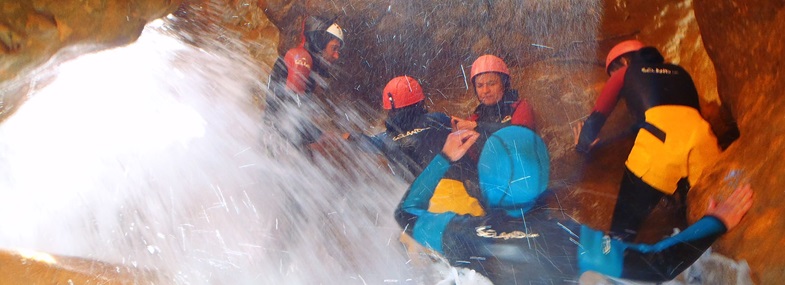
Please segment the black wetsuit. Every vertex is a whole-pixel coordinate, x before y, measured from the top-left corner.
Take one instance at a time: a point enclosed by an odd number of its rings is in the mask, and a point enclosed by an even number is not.
[[[329,75],[320,57],[313,52],[301,46],[289,50],[284,57],[278,59],[275,64],[271,75],[269,88],[271,92],[266,96],[266,104],[265,119],[271,123],[284,137],[297,147],[302,148],[317,141],[322,136],[322,131],[314,121],[317,116],[325,112],[313,96],[317,86],[326,87],[325,78]],[[296,91],[286,86],[295,86]]]
[[[709,125],[701,116],[697,91],[689,74],[680,66],[663,62],[662,57],[655,48],[644,48],[632,55],[629,65],[614,72],[604,87],[591,114],[583,126],[577,147],[578,151],[587,152],[619,99],[624,98],[628,109],[635,119],[634,126],[637,132],[635,144],[628,157],[610,229],[615,236],[631,241],[635,239],[640,226],[662,197],[680,192],[681,199],[679,212],[684,215],[686,191],[698,180],[705,168],[711,165],[720,152],[716,139]]]
[[[372,144],[376,146],[389,160],[396,176],[403,178],[406,182],[411,182],[422,170],[441,149],[447,137],[451,131],[450,119],[445,113],[429,113],[420,104],[394,110],[385,122],[386,132],[370,138]]]

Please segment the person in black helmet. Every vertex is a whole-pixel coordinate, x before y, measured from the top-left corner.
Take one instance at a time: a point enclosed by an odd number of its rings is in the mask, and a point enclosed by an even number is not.
[[[342,29],[335,21],[315,16],[310,16],[305,19],[303,34],[303,42],[298,46],[287,51],[284,57],[277,60],[272,71],[269,87],[270,91],[266,99],[267,106],[265,116],[285,138],[301,149],[309,149],[308,146],[317,142],[322,136],[322,131],[314,121],[314,115],[323,113],[322,107],[314,101],[314,92],[317,88],[326,89],[329,76],[329,67],[339,59],[340,50],[344,45],[344,34]]]

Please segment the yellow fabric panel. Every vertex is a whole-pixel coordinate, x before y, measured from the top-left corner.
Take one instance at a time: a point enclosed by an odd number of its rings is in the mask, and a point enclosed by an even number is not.
[[[437,186],[431,199],[428,211],[434,213],[452,212],[463,215],[482,216],[485,214],[484,210],[477,199],[468,195],[463,183],[457,180],[449,179],[442,179]]]
[[[666,133],[666,139],[664,143],[644,129],[639,130],[635,143],[626,162],[628,168],[645,182],[658,190],[670,195],[676,190],[678,181],[682,178],[687,177],[691,185],[695,185],[705,169],[713,165],[721,151],[709,124],[703,119],[698,111],[693,108],[682,106],[659,106],[650,109],[645,113],[646,121],[655,126]]]

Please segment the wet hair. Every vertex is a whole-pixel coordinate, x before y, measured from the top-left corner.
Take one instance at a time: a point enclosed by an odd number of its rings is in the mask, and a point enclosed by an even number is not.
[[[385,125],[388,130],[391,130],[395,133],[400,133],[407,129],[411,128],[418,119],[423,115],[428,113],[424,100],[414,104],[400,108],[396,108],[389,111],[387,119],[385,121]]]
[[[633,62],[638,62],[655,64],[664,63],[664,58],[658,50],[654,47],[644,47],[633,54],[631,60]]]
[[[325,31],[312,31],[310,32],[306,32],[306,41],[307,45],[306,47],[310,52],[318,53],[322,51],[326,48],[328,43],[333,39],[339,39],[331,34]]]
[[[626,59],[626,62],[630,62],[631,57],[634,52],[627,52],[615,58],[608,66],[608,73],[610,74],[617,70],[621,68],[625,65],[622,59]]]
[[[318,53],[324,50],[331,39],[339,39],[326,31],[334,22],[335,24],[336,17],[329,18],[321,16],[312,16],[307,17],[305,21],[304,32],[306,43],[306,47],[310,52]]]
[[[635,62],[638,63],[643,63],[658,64],[664,62],[664,58],[658,50],[654,47],[644,47],[637,51],[628,52],[623,54],[619,56],[610,63],[608,69],[609,73],[619,69],[624,66],[622,59],[624,58],[629,63]]]

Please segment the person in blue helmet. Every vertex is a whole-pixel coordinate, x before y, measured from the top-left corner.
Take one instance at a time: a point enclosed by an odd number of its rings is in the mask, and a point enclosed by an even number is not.
[[[511,125],[493,133],[487,140],[480,155],[478,166],[480,200],[487,213],[482,216],[461,215],[452,212],[434,213],[427,210],[436,185],[453,163],[465,155],[480,135],[473,130],[461,130],[449,134],[442,150],[416,179],[403,197],[395,213],[395,217],[401,228],[421,244],[444,256],[453,266],[470,268],[484,275],[496,284],[539,282],[545,284],[559,284],[578,280],[579,275],[587,271],[593,271],[613,277],[643,281],[663,281],[672,279],[692,264],[721,235],[736,226],[751,206],[753,193],[749,185],[740,186],[725,201],[718,203],[711,201],[704,217],[680,233],[652,245],[627,243],[578,223],[555,210],[545,206],[538,200],[547,187],[550,163],[546,147],[541,138],[529,129]]]

